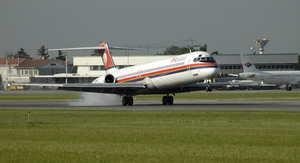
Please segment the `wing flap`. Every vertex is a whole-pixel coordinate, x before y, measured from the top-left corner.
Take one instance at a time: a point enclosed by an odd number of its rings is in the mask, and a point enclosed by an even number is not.
[[[147,87],[143,84],[135,84],[117,83],[105,83],[103,84],[63,84],[63,85],[58,87],[59,90],[79,91],[85,92],[104,93],[117,94],[121,95],[126,94],[130,94],[134,95],[139,90],[144,89]]]

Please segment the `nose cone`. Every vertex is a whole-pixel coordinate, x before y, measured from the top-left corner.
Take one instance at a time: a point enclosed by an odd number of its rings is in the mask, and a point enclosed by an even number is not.
[[[218,67],[214,67],[207,70],[208,79],[209,78],[214,78],[218,76],[219,74],[220,68]]]

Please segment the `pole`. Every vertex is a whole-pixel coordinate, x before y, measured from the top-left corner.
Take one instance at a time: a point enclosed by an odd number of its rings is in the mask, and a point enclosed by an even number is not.
[[[65,62],[66,76],[65,82],[67,85],[68,81],[67,76],[68,72],[68,68],[67,63],[68,62],[67,57],[67,53],[65,56]]]
[[[29,109],[27,113],[28,115],[28,122],[30,122],[30,113]]]
[[[129,67],[129,50],[127,50],[127,67]]]

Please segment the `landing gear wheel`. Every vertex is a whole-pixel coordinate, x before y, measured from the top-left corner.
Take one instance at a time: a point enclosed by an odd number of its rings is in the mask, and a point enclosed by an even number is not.
[[[292,86],[290,85],[286,85],[286,89],[287,91],[291,91],[292,90]]]
[[[168,105],[173,105],[174,100],[173,97],[174,96],[167,96],[168,101]]]
[[[128,106],[132,106],[133,104],[133,97],[129,96],[127,99]]]
[[[212,92],[212,88],[209,86],[206,87],[206,92]]]
[[[173,96],[163,96],[162,101],[163,105],[168,105],[166,104],[170,105],[174,105],[173,104],[174,101]]]
[[[126,105],[131,106],[133,105],[133,97],[129,96],[124,96],[122,100],[122,105],[124,106],[128,106]]]
[[[168,104],[167,97],[169,96],[163,96],[162,101],[163,105],[167,105]]]
[[[127,96],[124,96],[122,100],[122,104],[123,106],[127,106],[128,102],[128,100]]]

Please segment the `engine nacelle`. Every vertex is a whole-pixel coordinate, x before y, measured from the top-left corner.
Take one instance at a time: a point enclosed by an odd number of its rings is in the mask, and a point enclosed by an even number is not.
[[[107,83],[115,83],[116,81],[115,77],[113,75],[109,74],[105,76],[104,82]]]

